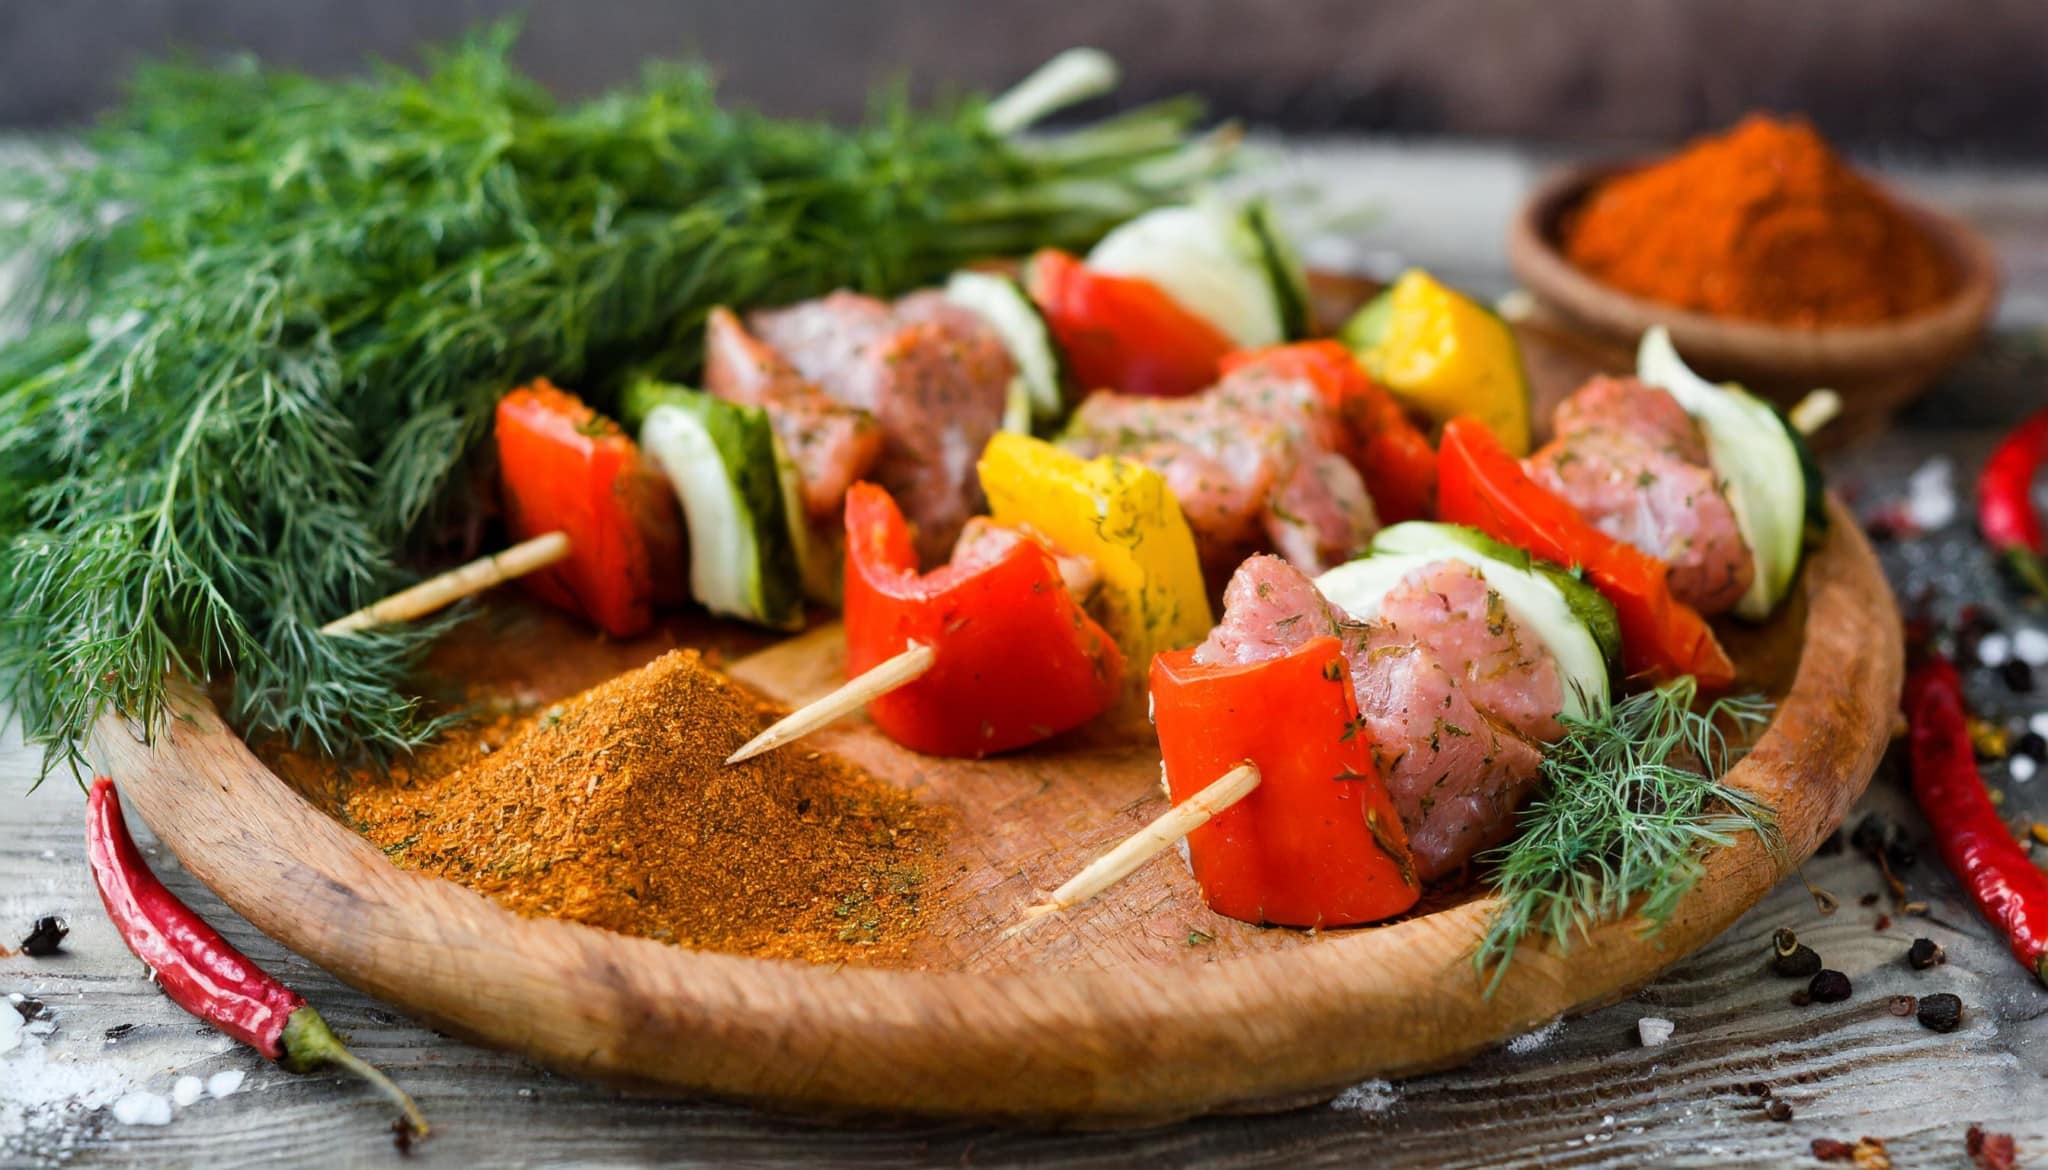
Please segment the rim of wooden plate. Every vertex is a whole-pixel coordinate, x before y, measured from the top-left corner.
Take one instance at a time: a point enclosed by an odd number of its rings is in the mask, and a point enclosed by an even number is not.
[[[1769,728],[1729,778],[1777,808],[1783,846],[1775,852],[1753,833],[1707,855],[1705,876],[1655,935],[1631,921],[1608,924],[1568,950],[1527,945],[1490,997],[1470,960],[1494,902],[1486,897],[1382,928],[1330,932],[1311,945],[1187,965],[1004,974],[839,968],[693,952],[565,921],[521,918],[457,884],[398,868],[370,843],[314,808],[264,766],[195,689],[178,688],[181,709],[148,747],[127,721],[109,717],[96,728],[91,749],[135,809],[196,876],[257,927],[355,987],[399,1005],[431,1025],[570,1074],[812,1112],[936,1115],[1102,1126],[1160,1123],[1205,1112],[1283,1108],[1313,1102],[1367,1077],[1399,1077],[1448,1066],[1543,1022],[1623,997],[1721,932],[1831,832],[1863,789],[1893,733],[1903,664],[1898,612],[1872,550],[1845,509],[1831,500],[1831,533],[1803,572],[1807,616],[1798,668]]]

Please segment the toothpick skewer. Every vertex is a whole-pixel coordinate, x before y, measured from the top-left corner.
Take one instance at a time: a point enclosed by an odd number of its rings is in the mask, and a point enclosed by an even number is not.
[[[1256,764],[1246,760],[1105,853],[1056,890],[1048,901],[1026,909],[1013,931],[1044,916],[1079,905],[1106,890],[1213,818],[1251,793],[1263,779]]]
[[[1794,429],[1804,436],[1811,436],[1839,416],[1843,408],[1843,401],[1835,391],[1827,389],[1818,389],[1807,394],[1788,411],[1787,417]]]
[[[726,759],[728,765],[740,762],[794,741],[851,713],[867,703],[920,677],[930,669],[936,657],[933,647],[913,641],[904,651],[878,664],[824,696],[792,712],[763,731]]]
[[[409,621],[500,584],[554,564],[567,556],[571,547],[566,533],[554,532],[537,537],[446,572],[321,627],[322,634],[345,634],[380,625]]]

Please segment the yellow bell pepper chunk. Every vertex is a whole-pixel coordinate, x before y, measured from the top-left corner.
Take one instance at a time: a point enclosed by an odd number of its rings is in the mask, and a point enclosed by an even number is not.
[[[1527,455],[1531,440],[1531,415],[1528,386],[1513,331],[1498,316],[1419,270],[1409,270],[1392,287],[1372,331],[1378,334],[1361,358],[1400,402],[1440,423],[1463,413],[1479,416],[1514,455]]]
[[[1089,557],[1101,576],[1100,617],[1126,657],[1131,677],[1143,680],[1154,653],[1196,644],[1208,634],[1213,620],[1193,536],[1175,497],[1159,472],[1112,455],[1086,460],[1047,442],[1005,431],[991,438],[977,466],[995,523],[1032,530],[1065,554]]]

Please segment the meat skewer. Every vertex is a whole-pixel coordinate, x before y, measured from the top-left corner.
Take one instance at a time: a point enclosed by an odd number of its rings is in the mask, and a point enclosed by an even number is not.
[[[561,562],[571,553],[567,533],[555,531],[527,540],[431,578],[320,627],[323,634],[342,635],[377,626],[413,620],[517,578]]]

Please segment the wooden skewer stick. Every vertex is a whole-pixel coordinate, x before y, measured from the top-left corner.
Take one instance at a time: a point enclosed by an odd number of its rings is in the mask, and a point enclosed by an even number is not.
[[[1794,428],[1803,436],[1809,436],[1820,430],[1840,415],[1843,408],[1843,401],[1835,391],[1827,389],[1818,389],[1807,394],[1788,412],[1787,417]]]
[[[344,634],[379,625],[409,621],[500,584],[554,564],[567,556],[571,548],[566,533],[554,532],[539,536],[439,575],[323,626],[322,633],[330,635]]]
[[[792,712],[763,731],[732,754],[725,762],[729,765],[749,759],[803,737],[853,712],[867,703],[920,677],[930,669],[936,657],[932,646],[913,641],[904,651],[878,664],[829,693]]]
[[[1049,901],[1027,908],[1018,926],[1087,901],[1117,883],[1224,810],[1250,794],[1261,783],[1261,773],[1255,764],[1246,760],[1098,858],[1056,890]]]

